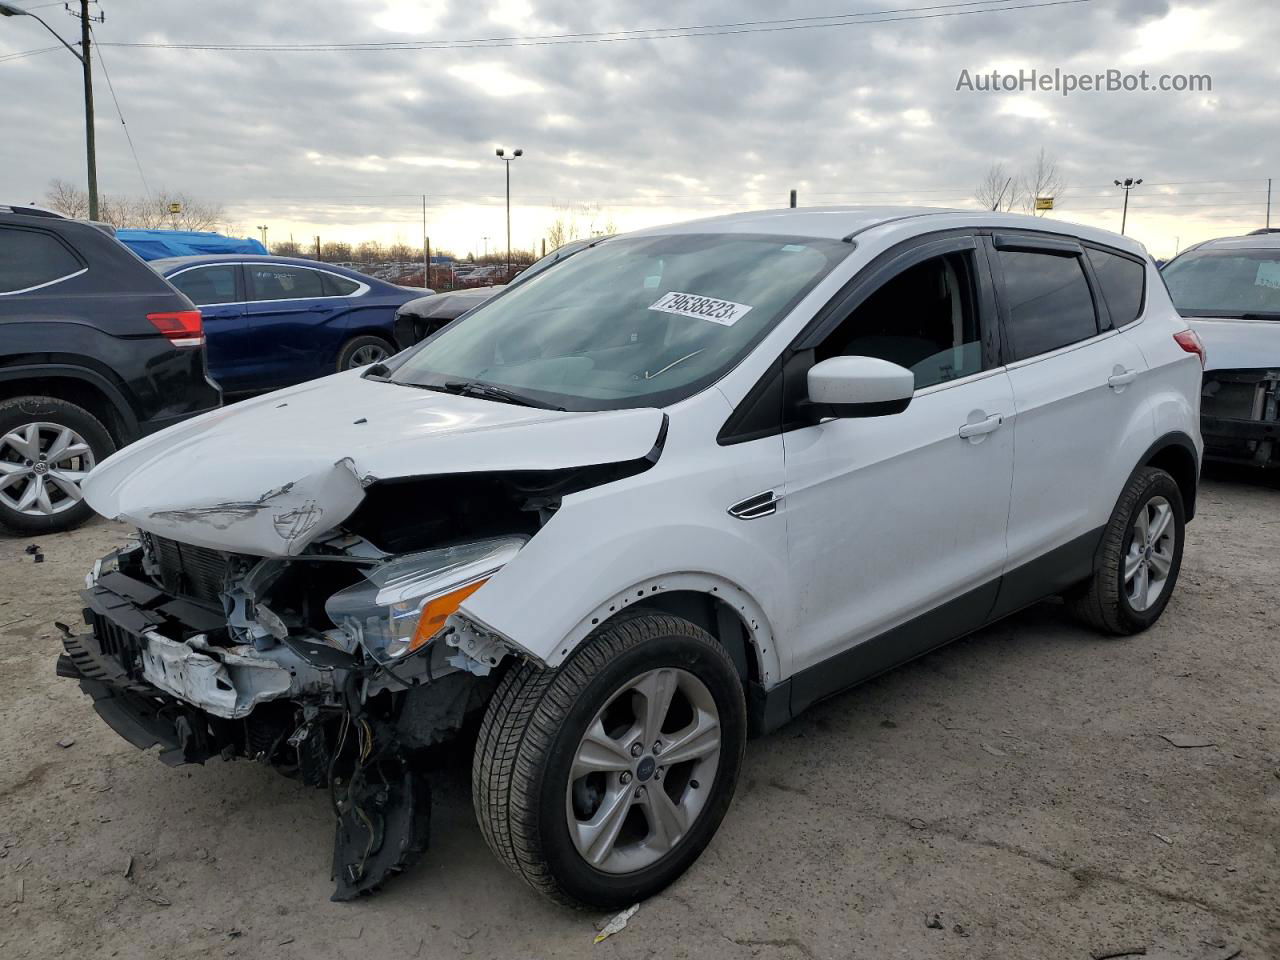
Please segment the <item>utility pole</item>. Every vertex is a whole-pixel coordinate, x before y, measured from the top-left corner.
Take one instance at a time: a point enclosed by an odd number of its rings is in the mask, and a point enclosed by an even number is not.
[[[80,0],[80,12],[82,43],[82,60],[84,87],[89,212],[89,220],[97,220],[99,215],[99,205],[96,164],[96,152],[91,60],[91,39],[89,9],[89,0]]]
[[[1272,178],[1268,178],[1267,185],[1267,203],[1266,224],[1266,228],[1270,230],[1271,224],[1271,208],[1272,186]]]
[[[1131,177],[1122,181],[1117,178],[1113,183],[1124,190],[1124,201],[1122,215],[1121,235],[1125,234],[1127,219],[1127,209],[1130,191],[1137,186],[1143,183],[1142,178],[1135,179]]]
[[[82,63],[85,109],[88,200],[90,220],[98,220],[99,214],[92,86],[90,21],[103,22],[106,15],[100,14],[96,19],[89,16],[89,0],[79,0],[80,13],[74,15],[81,20],[81,47],[79,51],[64,39],[42,18],[35,14],[6,2],[0,2],[0,17],[29,16],[36,20]]]
[[[429,243],[427,235],[426,216],[426,195],[422,194],[422,218],[423,240],[423,258],[424,274],[423,287],[430,287],[429,278]]]
[[[797,208],[797,190],[793,188],[790,190],[789,203],[790,208]]]

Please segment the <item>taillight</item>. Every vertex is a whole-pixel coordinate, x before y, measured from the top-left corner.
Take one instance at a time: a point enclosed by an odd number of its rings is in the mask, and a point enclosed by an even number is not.
[[[1174,334],[1174,339],[1183,350],[1198,356],[1202,369],[1206,364],[1206,351],[1203,343],[1195,331],[1187,329]]]
[[[152,313],[147,315],[147,319],[176,347],[198,347],[204,345],[205,341],[201,314],[199,310]]]

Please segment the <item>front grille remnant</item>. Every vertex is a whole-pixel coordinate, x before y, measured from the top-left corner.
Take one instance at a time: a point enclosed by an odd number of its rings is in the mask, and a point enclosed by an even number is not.
[[[150,541],[157,566],[161,585],[166,592],[206,603],[217,604],[226,578],[230,559],[228,555],[211,549],[191,545],[152,535]]]

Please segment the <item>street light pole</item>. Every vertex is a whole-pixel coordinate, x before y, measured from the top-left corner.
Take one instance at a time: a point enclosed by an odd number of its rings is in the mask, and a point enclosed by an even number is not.
[[[510,203],[510,162],[523,155],[523,150],[518,148],[513,151],[511,157],[506,156],[504,148],[496,148],[496,156],[504,161],[506,169],[506,222],[507,244],[506,271],[504,282],[509,282],[511,271],[511,226]]]
[[[1127,219],[1127,209],[1130,191],[1137,186],[1143,183],[1142,178],[1135,179],[1130,177],[1122,181],[1118,179],[1114,181],[1115,185],[1121,187],[1124,191],[1124,199],[1122,216],[1121,235],[1125,234]]]
[[[99,208],[96,168],[96,156],[92,83],[90,21],[88,9],[89,0],[80,0],[81,40],[81,52],[65,40],[42,18],[31,12],[8,3],[0,3],[0,17],[29,16],[36,20],[81,62],[83,74],[85,109],[89,220],[98,220]]]

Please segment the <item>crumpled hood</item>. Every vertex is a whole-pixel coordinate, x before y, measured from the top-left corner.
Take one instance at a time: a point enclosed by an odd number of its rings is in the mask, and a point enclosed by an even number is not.
[[[542,410],[364,379],[354,370],[225,407],[170,428],[124,448],[100,464],[82,484],[86,499],[100,515],[130,522],[148,532],[204,547],[265,556],[292,556],[349,516],[364,498],[364,488],[379,479],[502,470],[548,470],[638,459],[653,450],[662,424],[663,412],[650,408],[581,413]]]
[[[1206,348],[1206,370],[1275,368],[1280,367],[1280,321],[1203,318],[1186,318],[1188,322],[1200,337]]]

